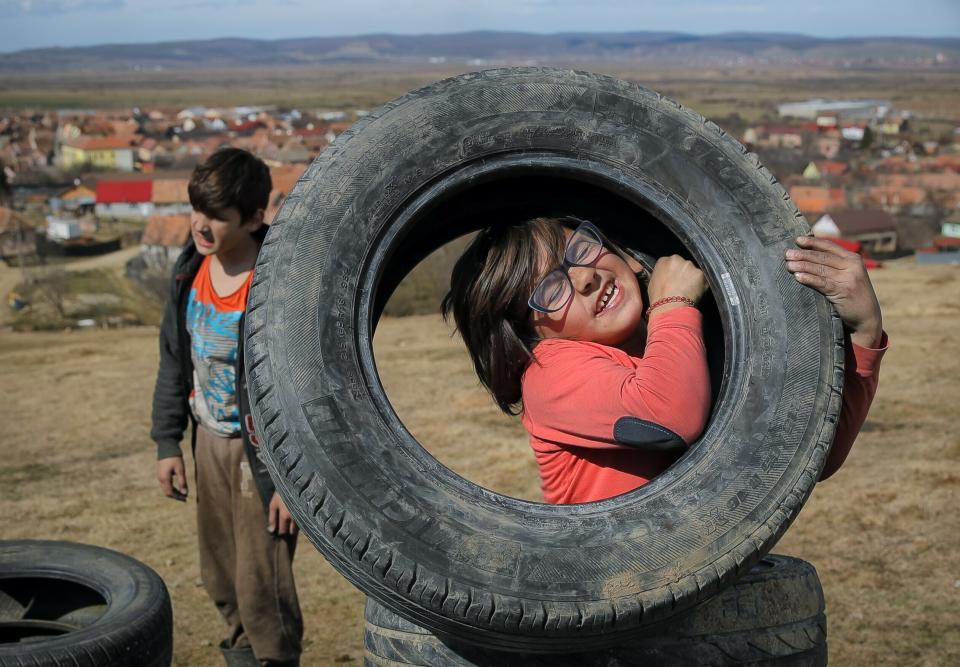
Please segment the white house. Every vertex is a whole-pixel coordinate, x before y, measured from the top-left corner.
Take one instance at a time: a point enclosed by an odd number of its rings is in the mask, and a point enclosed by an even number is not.
[[[48,239],[63,241],[78,238],[81,234],[80,223],[76,220],[63,219],[52,216],[46,216],[46,235]]]
[[[897,229],[893,219],[886,211],[875,209],[864,209],[862,210],[839,210],[824,214],[812,227],[813,234],[817,237],[838,238],[861,242],[867,252],[889,252],[897,249]]]

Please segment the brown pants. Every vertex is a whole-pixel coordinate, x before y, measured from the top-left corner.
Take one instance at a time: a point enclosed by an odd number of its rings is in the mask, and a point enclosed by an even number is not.
[[[201,578],[206,590],[229,625],[230,637],[224,642],[227,648],[251,647],[258,660],[281,663],[300,659],[303,626],[292,570],[296,538],[274,538],[267,530],[267,516],[245,455],[241,438],[222,439],[200,425],[197,429],[195,456],[197,477],[197,514]]]

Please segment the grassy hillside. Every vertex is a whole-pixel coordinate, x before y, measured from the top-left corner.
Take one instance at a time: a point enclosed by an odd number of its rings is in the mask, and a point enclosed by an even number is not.
[[[448,64],[438,66],[344,65],[172,71],[0,74],[0,110],[79,108],[181,107],[200,104],[213,106],[268,105],[306,109],[370,109],[415,88],[445,77],[480,67]],[[766,116],[775,117],[778,103],[815,97],[872,98],[889,99],[895,108],[911,109],[923,119],[941,119],[960,124],[960,72],[955,70],[887,71],[864,69],[757,67],[732,68],[593,62],[574,66],[638,82],[674,98],[706,116],[720,121],[734,112],[750,122]]]
[[[826,592],[831,665],[960,665],[957,607],[960,530],[955,516],[960,480],[960,441],[954,421],[960,384],[960,274],[955,267],[919,267],[906,258],[873,273],[892,345],[883,363],[881,386],[866,426],[843,470],[817,488],[810,502],[775,551],[809,559],[818,569]],[[158,569],[174,598],[176,666],[221,665],[216,646],[222,634],[219,617],[199,584],[193,505],[162,499],[155,477],[155,453],[149,438],[149,405],[157,361],[156,329],[146,327],[120,330],[49,333],[0,332],[0,383],[4,388],[5,435],[0,470],[0,534],[5,538],[52,538],[94,543],[122,550]],[[477,383],[462,346],[436,315],[383,319],[374,343],[378,367],[392,404],[408,427],[434,456],[463,476],[502,493],[535,500],[540,496],[536,470],[521,425],[499,413]],[[302,539],[295,566],[307,625],[305,665],[362,664],[362,595],[332,570],[307,541]]]

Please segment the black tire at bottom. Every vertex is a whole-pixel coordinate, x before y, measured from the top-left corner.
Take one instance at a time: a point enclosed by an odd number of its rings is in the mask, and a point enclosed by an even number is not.
[[[395,667],[413,665],[424,667],[632,667],[659,665],[668,667],[750,665],[775,667],[817,667],[827,664],[826,624],[823,593],[815,569],[808,562],[785,556],[769,555],[732,586],[689,611],[647,628],[630,640],[609,649],[566,655],[499,652],[470,645],[452,638],[442,638],[386,609],[371,599],[367,600],[365,612],[365,664],[369,667]]]
[[[161,578],[146,565],[126,555],[100,547],[57,541],[0,541],[0,667],[107,667],[168,667],[172,660],[172,611],[168,592]]]

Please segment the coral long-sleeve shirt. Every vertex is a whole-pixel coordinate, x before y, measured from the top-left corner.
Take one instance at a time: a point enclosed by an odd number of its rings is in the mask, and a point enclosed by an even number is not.
[[[676,454],[643,450],[616,442],[613,427],[623,416],[632,416],[667,427],[690,445],[704,431],[710,410],[710,386],[700,311],[684,306],[661,314],[650,321],[643,357],[633,356],[617,348],[591,342],[551,339],[540,342],[522,380],[523,418],[540,471],[544,500],[549,503],[564,504],[594,501],[625,493],[644,484],[675,462]],[[834,472],[846,457],[865,418],[877,386],[879,364],[887,343],[885,335],[878,349],[848,347],[843,406],[833,447],[824,470],[823,478]]]

